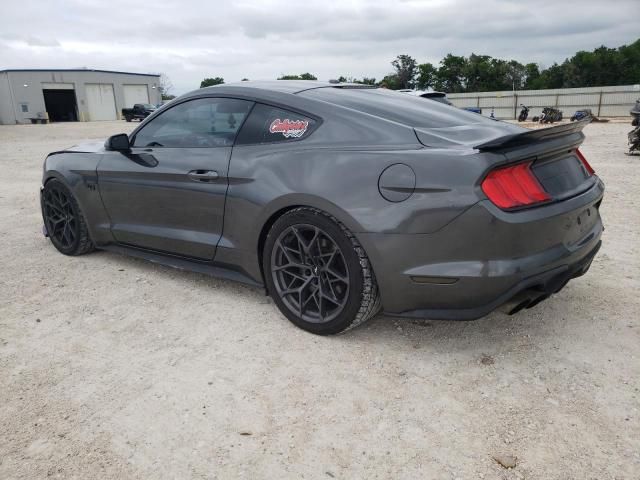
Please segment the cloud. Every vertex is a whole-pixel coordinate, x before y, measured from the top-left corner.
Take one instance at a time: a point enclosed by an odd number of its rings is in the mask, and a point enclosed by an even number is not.
[[[272,79],[283,73],[313,72],[321,79],[336,78],[341,75],[380,78],[391,71],[390,61],[398,54],[407,53],[419,61],[436,63],[448,53],[463,55],[475,53],[546,65],[563,60],[579,50],[590,50],[603,44],[614,47],[637,40],[637,0],[619,0],[613,9],[609,3],[598,0],[538,0],[534,3],[515,0],[443,0],[390,2],[386,0],[336,0],[289,2],[280,0],[242,1],[184,0],[180,2],[158,0],[152,5],[121,0],[60,0],[52,3],[35,0],[3,0],[3,27],[0,33],[0,68],[72,68],[80,64],[93,68],[166,73],[172,80],[177,94],[197,87],[203,77],[222,76],[229,82],[244,78]]]
[[[37,37],[33,36],[29,36],[25,38],[26,45],[34,47],[57,47],[61,45],[55,38],[49,39],[44,39]]]

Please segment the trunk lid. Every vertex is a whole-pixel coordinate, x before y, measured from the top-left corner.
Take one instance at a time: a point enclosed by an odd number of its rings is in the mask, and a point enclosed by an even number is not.
[[[586,125],[590,123],[590,118],[584,120],[541,129],[527,131],[523,133],[506,135],[476,146],[477,150],[499,152],[503,154],[509,163],[516,163],[522,161],[532,161],[531,169],[538,181],[555,201],[561,200],[575,196],[590,188],[597,180],[580,158],[577,150],[585,138],[582,131]]]
[[[506,160],[492,165],[491,169],[518,162],[529,162],[533,173],[553,201],[558,201],[577,195],[591,187],[597,181],[579,157],[577,151],[584,139],[583,129],[591,120],[590,119],[538,129],[526,129],[502,122],[486,123],[461,127],[437,128],[415,128],[417,137],[422,144],[438,148],[472,148],[481,152],[490,152],[500,154]]]

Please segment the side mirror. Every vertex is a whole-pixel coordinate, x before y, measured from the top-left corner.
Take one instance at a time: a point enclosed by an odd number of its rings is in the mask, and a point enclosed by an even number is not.
[[[110,137],[106,140],[104,145],[106,150],[117,151],[127,151],[130,149],[130,145],[129,138],[127,134],[117,134]]]

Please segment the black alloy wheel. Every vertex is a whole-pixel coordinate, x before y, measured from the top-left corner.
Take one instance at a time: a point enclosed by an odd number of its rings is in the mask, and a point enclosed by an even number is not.
[[[271,260],[271,271],[276,291],[288,308],[306,322],[323,323],[331,321],[343,310],[347,300],[350,286],[348,266],[340,249],[331,237],[317,226],[308,224],[297,224],[287,228],[281,233],[276,241]]]
[[[55,247],[62,253],[68,255],[79,255],[93,250],[93,244],[90,240],[86,224],[75,199],[69,190],[58,180],[50,180],[45,186],[41,195],[41,204],[43,219],[48,236]]]
[[[380,307],[377,285],[366,253],[353,234],[333,217],[319,210],[308,207],[300,207],[285,213],[273,225],[267,236],[263,253],[263,268],[267,288],[280,310],[292,323],[310,332],[323,335],[339,333],[357,326],[376,314]]]

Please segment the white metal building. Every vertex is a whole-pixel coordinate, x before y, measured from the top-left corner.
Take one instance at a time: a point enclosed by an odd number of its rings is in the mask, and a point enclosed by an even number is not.
[[[146,74],[100,70],[78,69],[66,70],[24,69],[26,70],[0,70],[0,124],[30,123],[35,120],[47,119],[52,122],[63,121],[88,121],[115,120],[121,118],[121,109],[137,103],[159,104],[161,100],[159,85],[160,76],[156,74]]]

